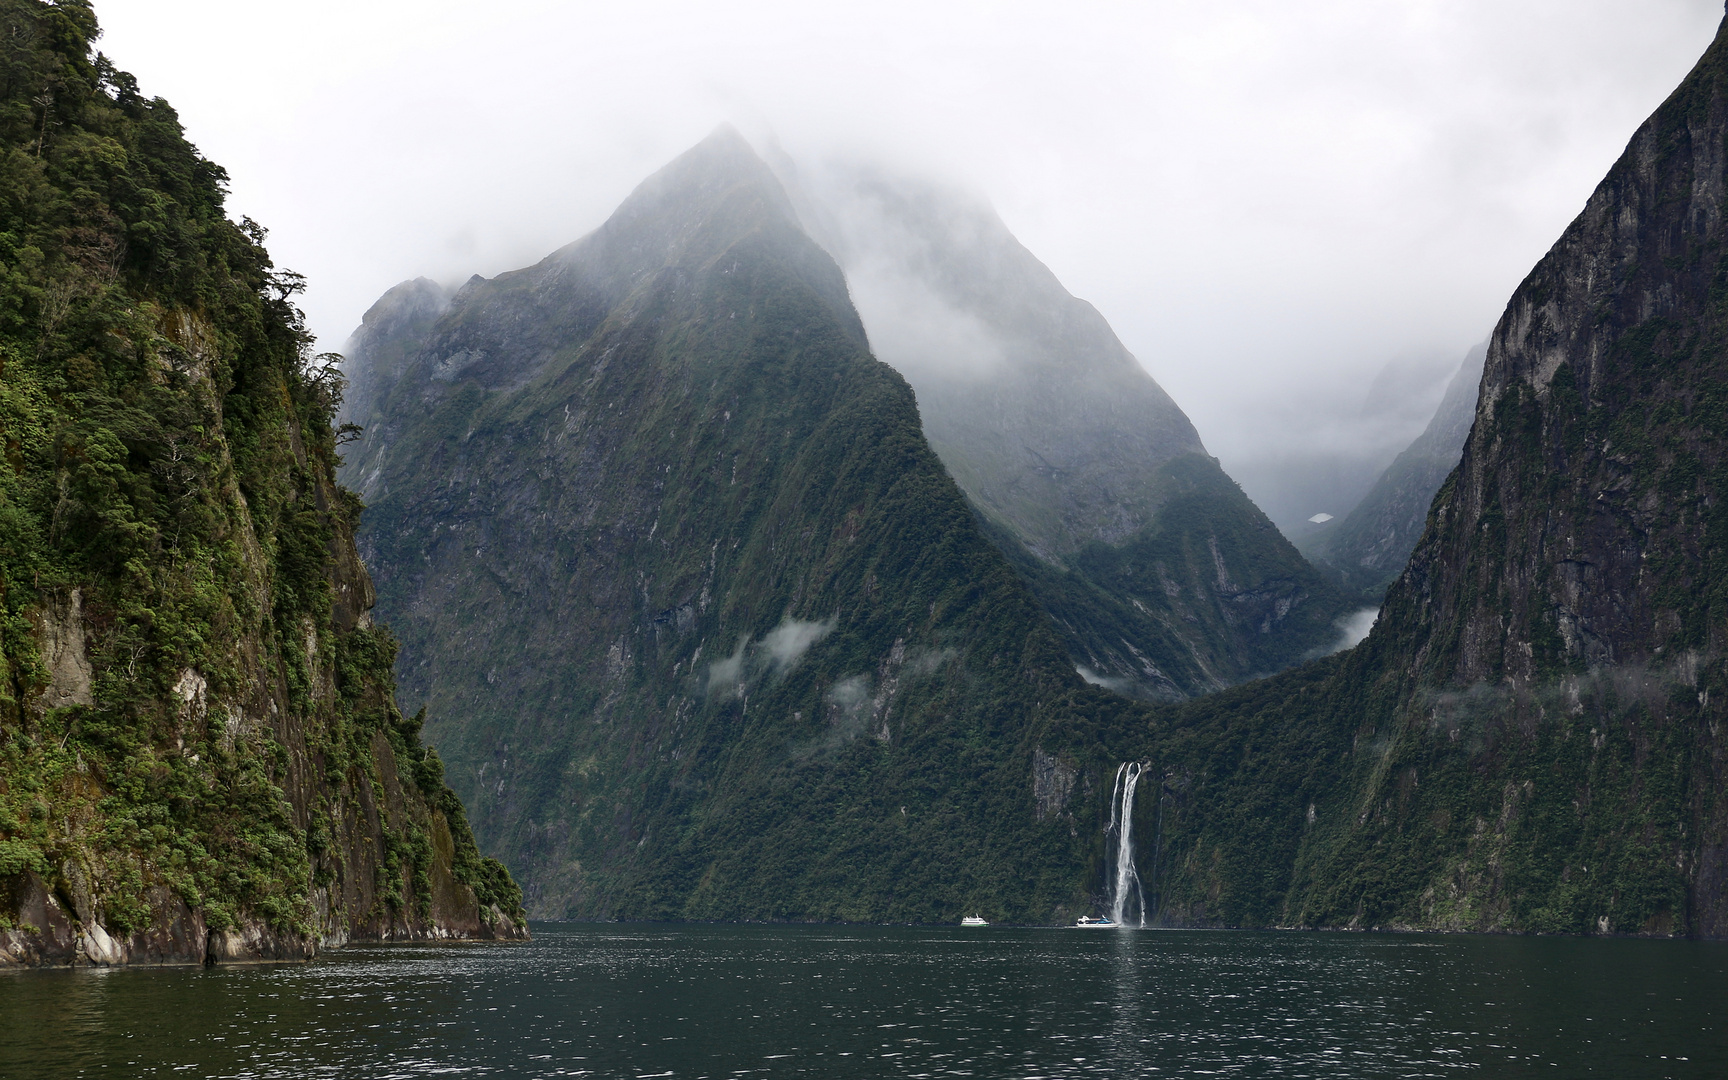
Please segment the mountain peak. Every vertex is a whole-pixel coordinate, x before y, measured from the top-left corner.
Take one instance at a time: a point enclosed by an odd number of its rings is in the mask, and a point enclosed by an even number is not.
[[[1098,309],[1069,293],[1053,272],[1018,240],[986,200],[961,190],[865,168],[837,167],[798,182],[814,231],[841,260],[875,354],[895,368],[915,387],[927,436],[974,503],[1046,561],[1058,564],[1091,542],[1119,543],[1151,524],[1170,495],[1157,471],[1174,459],[1206,452],[1190,420],[1122,344]]]
[[[351,343],[351,377],[358,392],[348,413],[364,425],[398,383],[431,392],[436,385],[473,382],[492,390],[518,386],[571,359],[567,345],[591,338],[603,318],[632,319],[642,306],[626,301],[654,296],[669,275],[685,289],[736,270],[797,281],[825,301],[831,313],[860,345],[865,341],[839,268],[803,231],[786,192],[767,165],[732,126],[725,124],[642,182],[599,228],[532,265],[488,279],[475,276],[438,310],[405,333],[368,336],[369,321]],[[406,282],[381,300],[374,311],[388,311],[414,297],[415,311],[430,311],[424,286]],[[356,481],[370,495],[370,481]]]
[[[923,438],[910,385],[871,355],[838,267],[798,225],[785,190],[737,133],[724,127],[645,181],[601,228],[539,265],[500,276],[460,297],[434,330],[345,467],[371,501],[362,529],[384,612],[400,613],[402,692],[429,704],[428,725],[458,787],[478,794],[470,820],[527,874],[534,912],[552,916],[804,917],[949,922],[945,884],[958,873],[983,882],[1001,908],[1041,919],[1078,901],[1081,834],[1040,820],[1023,784],[1017,812],[994,809],[1002,777],[1030,775],[1032,746],[1081,688],[1051,629]],[[889,802],[918,809],[888,820],[890,846],[858,859],[858,815]],[[751,852],[732,842],[744,814],[772,820]],[[788,909],[810,872],[843,886]],[[898,850],[966,852],[907,866]],[[988,759],[952,751],[979,745]]]
[[[717,211],[725,211],[724,221],[737,226],[756,218],[755,224],[786,224],[797,228],[797,216],[784,188],[766,163],[732,125],[724,124],[638,185],[596,235],[649,226],[675,224],[677,232],[688,231],[708,222]]]

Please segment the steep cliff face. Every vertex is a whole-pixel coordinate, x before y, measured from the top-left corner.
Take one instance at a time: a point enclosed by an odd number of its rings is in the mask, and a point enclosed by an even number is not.
[[[1697,67],[1639,131],[1572,225],[1519,287],[1490,339],[1473,427],[1459,464],[1434,499],[1425,533],[1366,644],[1342,658],[1192,707],[1181,715],[1182,736],[1158,744],[1170,847],[1163,894],[1173,919],[1599,933],[1728,935],[1728,744],[1724,744],[1728,602],[1728,310],[1725,306],[1724,146],[1728,144],[1728,35],[1720,33]]]
[[[1528,683],[1571,671],[1617,665],[1671,664],[1678,655],[1717,656],[1725,623],[1722,534],[1724,347],[1727,316],[1716,293],[1723,264],[1723,135],[1728,129],[1721,41],[1640,132],[1571,227],[1516,292],[1490,343],[1474,431],[1455,479],[1433,505],[1434,525],[1417,549],[1396,600],[1427,639],[1418,661],[1432,679],[1462,682],[1501,678]]]
[[[1422,535],[1435,494],[1458,463],[1473,422],[1487,347],[1486,341],[1468,352],[1426,429],[1388,467],[1354,509],[1313,541],[1301,544],[1304,553],[1321,568],[1337,576],[1347,592],[1367,600],[1381,600],[1385,589],[1403,570]]]
[[[179,963],[299,959],[352,938],[513,937],[523,933],[516,890],[499,864],[479,858],[460,805],[442,782],[442,768],[393,701],[394,640],[369,618],[373,590],[352,544],[358,503],[335,483],[334,411],[340,380],[316,357],[290,300],[297,279],[272,271],[259,227],[223,217],[223,173],[186,142],[172,108],[88,50],[97,25],[87,5],[10,0],[0,6],[7,41],[0,131],[0,419],[6,466],[0,469],[0,963]]]
[[[986,205],[958,191],[869,171],[838,169],[800,175],[786,163],[803,222],[841,263],[876,355],[899,371],[915,389],[927,439],[1067,638],[1070,653],[1089,678],[1146,698],[1184,698],[1277,670],[1322,650],[1339,636],[1335,623],[1349,605],[1314,571],[1207,453],[1188,418],[1120,342],[1097,309],[1070,294]]]
[[[725,128],[645,182],[599,230],[530,268],[465,285],[423,337],[360,337],[350,361],[359,372],[383,349],[411,358],[379,401],[345,468],[371,503],[361,534],[386,613],[403,633],[403,693],[429,704],[429,724],[487,844],[503,852],[524,883],[530,912],[557,917],[946,920],[974,910],[1027,920],[1058,917],[1086,900],[1096,809],[1075,784],[1075,755],[1058,756],[1085,724],[1073,701],[1089,699],[1030,595],[979,531],[970,508],[922,437],[911,388],[871,355],[838,266],[805,235],[779,182],[737,134]]]

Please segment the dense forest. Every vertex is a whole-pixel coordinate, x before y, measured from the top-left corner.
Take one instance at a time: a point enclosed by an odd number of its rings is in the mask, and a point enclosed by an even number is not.
[[[481,858],[436,756],[419,743],[420,717],[403,717],[393,698],[394,638],[368,616],[372,589],[351,545],[360,502],[334,482],[342,379],[328,356],[317,356],[294,301],[302,279],[271,264],[262,226],[224,216],[225,173],[187,141],[174,110],[90,47],[100,31],[87,3],[4,0],[0,15],[0,417],[0,930],[12,959],[297,955],[355,933],[514,932],[517,891],[500,864]]]

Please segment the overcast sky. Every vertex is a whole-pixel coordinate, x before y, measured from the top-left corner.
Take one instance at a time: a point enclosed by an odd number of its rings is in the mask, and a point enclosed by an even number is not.
[[[759,141],[773,135],[795,158],[864,157],[976,188],[1075,294],[1094,302],[1234,472],[1283,454],[1386,435],[1359,417],[1374,378],[1391,360],[1442,373],[1491,328],[1512,289],[1568,223],[1633,131],[1690,68],[1717,29],[1721,0],[1227,0],[1135,3],[725,3],[366,0],[237,3],[232,0],[97,0],[105,53],[178,108],[191,139],[232,175],[231,211],[267,225],[277,263],[309,275],[304,307],[325,348],[336,349],[382,290],[417,274],[451,282],[525,265],[596,226],[641,178],[725,120]]]

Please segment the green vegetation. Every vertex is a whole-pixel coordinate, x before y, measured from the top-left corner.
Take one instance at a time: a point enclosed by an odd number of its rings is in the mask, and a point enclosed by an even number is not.
[[[1459,465],[1434,498],[1423,536],[1366,643],[1348,655],[1174,710],[1146,748],[1163,780],[1163,860],[1156,869],[1167,917],[1176,921],[1601,933],[1728,935],[1728,809],[1722,737],[1728,674],[1728,534],[1723,525],[1728,479],[1722,404],[1728,397],[1728,307],[1717,284],[1728,271],[1718,197],[1694,194],[1715,185],[1728,109],[1728,41],[1719,36],[1693,73],[1639,132],[1584,211],[1511,299],[1482,384],[1485,404]]]
[[[971,912],[1029,921],[1085,906],[1097,810],[1079,791],[1041,815],[1031,787],[1035,749],[1054,755],[1084,720],[1075,703],[1107,697],[1082,688],[1056,638],[923,439],[911,390],[867,352],[837,269],[797,228],[771,175],[735,137],[719,135],[649,184],[601,232],[534,268],[467,287],[422,348],[349,462],[349,476],[379,478],[362,537],[380,584],[381,606],[405,630],[404,694],[428,702],[428,722],[483,837],[526,882],[530,911],[550,916],[755,919],[946,920]],[[452,379],[445,357],[481,355]]]
[[[1632,680],[1610,671],[1558,681],[1532,693],[1481,685],[1456,691],[1414,691],[1388,671],[1401,650],[1382,638],[1356,651],[1181,707],[1145,747],[1160,786],[1144,783],[1138,825],[1163,854],[1141,870],[1169,922],[1191,924],[1384,927],[1565,932],[1697,932],[1688,920],[1690,839],[1714,802],[1696,787],[1714,767],[1698,742],[1706,712],[1689,688],[1679,693],[1672,676]]]
[[[402,685],[420,700],[482,834],[526,881],[528,909],[551,916],[945,921],[976,912],[996,921],[1067,919],[1099,898],[1107,866],[1101,833],[1114,768],[1127,757],[1147,763],[1136,820],[1144,877],[1162,918],[1175,923],[1728,935],[1728,770],[1722,744],[1728,687],[1728,456],[1723,449],[1728,319],[1720,151],[1728,124],[1728,47],[1721,40],[1636,138],[1573,226],[1514,295],[1482,380],[1483,408],[1368,641],[1349,652],[1181,705],[1150,706],[1083,686],[1072,671],[1132,619],[1154,636],[1180,617],[1220,653],[1275,667],[1290,654],[1240,657],[1241,624],[1182,597],[1203,570],[1289,601],[1302,582],[1232,541],[1257,521],[1216,498],[1227,480],[1199,456],[1173,458],[1164,526],[1125,546],[1081,550],[1065,573],[1024,557],[1011,566],[929,450],[907,385],[870,357],[838,271],[803,234],[773,177],[736,137],[721,133],[644,185],[603,229],[533,268],[466,286],[439,318],[407,319],[371,343],[392,367],[364,411],[378,420],[348,467],[377,494],[364,531],[386,607],[405,627]],[[1164,680],[1212,675],[1202,651]]]
[[[34,875],[74,913],[124,937],[165,917],[163,888],[218,930],[253,919],[293,938],[339,929],[318,922],[313,883],[336,890],[331,916],[358,928],[370,915],[341,884],[377,859],[364,820],[406,832],[417,854],[430,827],[451,831],[460,874],[509,905],[498,871],[481,863],[449,793],[430,781],[423,796],[383,801],[372,785],[424,753],[392,701],[393,640],[363,615],[369,587],[351,549],[359,500],[333,483],[337,452],[331,426],[342,384],[328,357],[315,356],[293,300],[301,279],[272,267],[259,225],[223,216],[225,174],[187,142],[171,106],[142,96],[135,80],[89,49],[98,27],[87,3],[1,2],[0,174],[0,655],[0,889],[16,902]]]
[[[1315,571],[1210,457],[1190,453],[1167,462],[1157,470],[1164,497],[1153,524],[1120,545],[1091,540],[1059,568],[1036,558],[1001,527],[986,519],[984,529],[1011,560],[1065,638],[1073,660],[1088,676],[1119,692],[1156,700],[1179,700],[1260,677],[1325,653],[1342,637],[1338,621],[1350,608],[1334,587]]]

